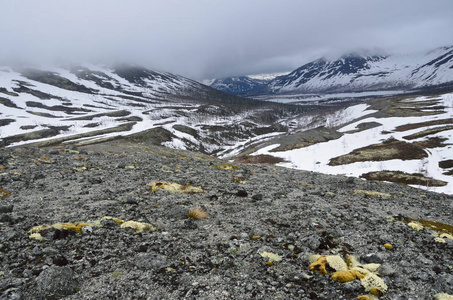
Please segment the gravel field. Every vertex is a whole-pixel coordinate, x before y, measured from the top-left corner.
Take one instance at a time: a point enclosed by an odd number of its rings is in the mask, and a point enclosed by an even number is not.
[[[267,165],[232,164],[203,154],[115,141],[110,143],[78,148],[71,146],[48,148],[0,148],[0,299],[319,299],[453,299],[453,288],[453,197],[395,184],[380,183],[342,176],[334,176]]]

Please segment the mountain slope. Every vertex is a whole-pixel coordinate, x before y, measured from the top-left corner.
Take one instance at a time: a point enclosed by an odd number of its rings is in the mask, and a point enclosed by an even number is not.
[[[262,79],[252,78],[248,76],[241,76],[239,77],[231,77],[220,79],[216,79],[210,82],[209,85],[211,87],[224,92],[235,95],[244,96],[258,91],[265,87],[270,81],[270,79]]]
[[[269,82],[258,91],[255,86],[250,85],[248,77],[238,77],[230,84],[236,87],[240,87],[241,94],[253,97],[259,97],[271,95],[324,94],[375,91],[405,91],[427,89],[443,86],[447,90],[453,90],[453,46],[438,48],[426,53],[407,55],[375,55],[349,54],[335,60],[329,60],[325,58],[321,58],[308,63],[286,75],[279,76]],[[235,95],[236,91],[229,85],[225,86],[215,81],[211,86]]]
[[[370,91],[375,90],[409,90],[453,82],[453,47],[443,47],[422,55],[406,56],[381,56],[347,55],[337,60],[331,61],[320,59],[305,65],[285,76],[278,77],[269,84],[261,93],[321,93]]]
[[[278,124],[279,118],[284,118],[286,114],[293,115],[303,110],[299,107],[283,106],[256,100],[241,98],[224,93],[184,77],[164,72],[155,71],[139,67],[123,65],[110,68],[90,65],[65,68],[9,68],[5,67],[0,69],[0,143],[4,146],[35,142],[46,143],[86,143],[115,138],[126,135],[141,140],[145,139],[155,144],[184,148],[210,153],[225,150],[232,144],[240,140],[246,140],[262,135],[286,131],[285,127]]]

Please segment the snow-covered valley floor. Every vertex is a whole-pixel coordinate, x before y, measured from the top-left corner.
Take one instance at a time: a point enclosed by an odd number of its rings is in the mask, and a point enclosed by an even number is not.
[[[444,124],[453,124],[448,119],[453,118],[453,94],[445,94],[435,98],[435,105],[443,110],[440,114],[408,117],[391,117],[381,118],[375,117],[376,110],[372,110],[367,104],[356,105],[347,109],[351,119],[360,119],[338,129],[337,130],[345,134],[339,138],[297,149],[286,151],[271,151],[279,146],[279,144],[270,145],[256,151],[251,155],[261,155],[265,154],[283,158],[286,162],[278,164],[282,166],[331,174],[341,174],[358,177],[365,173],[385,170],[396,171],[402,171],[410,174],[415,173],[447,182],[445,187],[416,186],[433,191],[449,194],[453,194],[453,176],[443,174],[447,171],[439,167],[439,162],[453,159],[453,129],[448,129]],[[426,149],[427,158],[410,160],[394,159],[382,161],[363,161],[339,165],[329,165],[330,159],[350,153],[356,149],[378,144],[390,139],[408,142],[407,136],[426,130],[443,127],[445,130],[411,140],[410,142],[421,142],[429,138],[441,138],[445,146]],[[424,126],[410,130],[401,131],[395,130],[398,126],[426,122],[435,120],[448,120],[442,125]],[[418,108],[417,103],[421,103],[433,101],[433,97],[417,97],[401,101],[406,109],[410,109],[412,103]],[[379,126],[360,131],[355,131],[360,123],[378,122]],[[433,104],[431,103],[427,107],[420,109],[429,112]]]

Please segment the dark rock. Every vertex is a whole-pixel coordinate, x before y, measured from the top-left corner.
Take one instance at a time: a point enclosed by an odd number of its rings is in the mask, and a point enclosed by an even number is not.
[[[190,218],[184,221],[184,223],[183,228],[190,229],[197,229],[198,227],[194,220],[191,218]]]
[[[42,299],[60,299],[61,297],[73,294],[77,285],[74,275],[73,271],[68,267],[62,267],[52,266],[42,271],[39,275],[36,280],[37,285],[36,292],[38,296]]]
[[[172,219],[182,219],[187,218],[188,212],[189,211],[185,208],[179,205],[177,205],[172,207],[171,207],[166,214],[167,218]]]
[[[396,270],[394,266],[388,263],[385,262],[379,267],[378,272],[383,276],[394,276],[396,272]]]
[[[5,213],[1,213],[3,214],[0,214],[0,223],[13,223],[13,220],[11,216]]]
[[[127,197],[126,195],[125,203],[129,204],[133,204],[135,205],[139,204],[140,200],[140,199],[135,196],[128,195]]]
[[[0,206],[0,214],[7,213],[9,213],[13,211],[14,206],[12,205],[4,205]]]
[[[64,266],[68,264],[69,263],[67,259],[63,256],[58,256],[53,259],[53,263],[58,266]]]
[[[251,198],[256,201],[259,201],[263,199],[263,194],[259,194],[261,193],[257,194],[254,194]]]
[[[235,195],[238,197],[247,197],[248,195],[248,193],[244,190],[238,190]]]
[[[372,263],[381,264],[383,263],[383,259],[378,256],[378,255],[374,253],[369,253],[371,254],[362,255],[360,258],[361,261],[365,263]]]
[[[51,155],[56,155],[60,154],[59,150],[55,149],[52,149],[48,151],[48,154]]]

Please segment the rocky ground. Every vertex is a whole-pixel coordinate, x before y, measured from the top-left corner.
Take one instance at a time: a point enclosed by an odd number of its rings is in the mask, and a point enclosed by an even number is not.
[[[375,293],[381,299],[442,299],[440,293],[453,294],[453,197],[420,190],[404,186],[282,168],[269,165],[233,165],[209,156],[153,146],[111,142],[107,144],[78,148],[73,147],[0,149],[0,299],[357,299],[373,299]],[[361,277],[375,278],[372,285],[359,278],[347,282],[336,282],[332,278],[337,266],[330,262],[332,257],[348,263],[344,271],[361,270]],[[312,255],[327,255],[326,275],[322,275],[322,256],[315,265],[309,265],[319,258]]]

